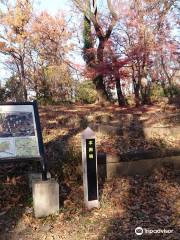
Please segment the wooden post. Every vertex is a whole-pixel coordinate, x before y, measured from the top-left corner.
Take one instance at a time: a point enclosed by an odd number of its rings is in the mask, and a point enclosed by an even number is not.
[[[96,146],[95,133],[88,127],[83,131],[82,136],[82,155],[83,175],[84,195],[85,206],[89,209],[94,208],[98,208],[99,206],[98,186],[97,167],[97,159]]]

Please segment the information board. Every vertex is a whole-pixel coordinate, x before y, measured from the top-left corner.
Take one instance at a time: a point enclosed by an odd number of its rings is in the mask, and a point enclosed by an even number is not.
[[[0,161],[3,161],[7,159],[18,159],[23,158],[27,159],[38,158],[42,157],[43,153],[43,146],[41,129],[40,127],[38,111],[36,102],[27,102],[25,103],[10,103],[0,104]]]

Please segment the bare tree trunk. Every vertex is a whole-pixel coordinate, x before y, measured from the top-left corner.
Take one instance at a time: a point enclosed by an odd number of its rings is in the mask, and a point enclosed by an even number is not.
[[[103,102],[107,102],[109,101],[108,96],[104,82],[104,77],[102,73],[99,73],[97,72],[98,75],[96,77],[93,81],[96,87],[97,95],[98,95],[97,98],[97,102],[101,103]],[[99,40],[99,43],[97,51],[97,58],[98,64],[103,65],[103,53],[105,44],[105,40],[104,39],[100,39],[102,40]]]
[[[150,91],[150,86],[146,85],[148,86],[144,86],[141,91],[142,93],[141,92],[142,98],[142,104],[149,104],[147,105],[151,104]]]
[[[115,78],[116,88],[117,93],[118,101],[119,106],[124,106],[126,105],[126,101],[122,91],[120,78],[119,67],[118,69],[117,59],[115,55],[113,57],[113,65],[112,69],[114,73]]]
[[[140,90],[140,82],[138,81],[136,81],[135,76],[135,70],[133,64],[132,66],[132,79],[133,87],[135,98],[135,103],[137,107],[139,106],[141,101],[139,92]]]
[[[134,81],[133,80],[133,84],[135,99],[135,103],[137,107],[139,106],[141,101],[140,98],[140,93],[139,95],[140,88],[139,84]]]
[[[117,92],[118,102],[119,106],[125,106],[126,104],[125,98],[122,91],[121,87],[120,80],[119,78],[116,78],[116,88]]]
[[[93,81],[96,87],[97,94],[97,98],[96,102],[99,103],[103,103],[108,102],[109,98],[108,100],[108,95],[106,90],[105,87],[103,80],[103,75],[98,75]]]
[[[164,72],[167,78],[169,86],[168,92],[169,92],[171,100],[173,98],[172,85],[171,77],[169,75],[167,70],[166,69],[164,61],[163,56],[161,56],[161,64]]]
[[[26,76],[25,75],[24,64],[22,56],[20,59],[21,74],[21,83],[22,87],[23,99],[25,101],[27,101],[27,95],[26,80]]]
[[[96,54],[96,60],[93,54],[92,56],[88,55],[87,57],[87,53],[85,50],[84,54],[85,60],[91,61],[95,60],[93,64],[97,66],[96,64],[103,64],[103,54],[105,43],[110,37],[110,36],[115,25],[118,19],[115,9],[114,9],[111,1],[107,0],[107,5],[111,15],[110,20],[111,18],[111,20],[106,30],[102,27],[97,16],[97,7],[96,0],[90,1],[91,0],[86,0],[84,5],[82,2],[78,0],[74,0],[74,1],[76,5],[83,13],[85,17],[86,27],[85,25],[84,31],[86,39],[85,38],[87,45],[88,48],[92,46],[93,45],[91,41],[91,29],[90,31],[91,22],[94,27],[96,34],[97,39],[98,37],[99,43],[98,48]],[[97,73],[96,77],[93,81],[96,87],[97,92],[99,96],[98,95],[98,100],[102,102],[108,100],[106,88],[103,77],[104,77],[102,73]],[[93,50],[95,49],[93,46]],[[91,67],[93,68],[92,64]]]

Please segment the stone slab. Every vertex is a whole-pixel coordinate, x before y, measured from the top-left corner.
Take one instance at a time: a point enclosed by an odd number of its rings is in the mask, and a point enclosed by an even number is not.
[[[166,150],[166,152],[165,152],[158,150],[144,150],[130,151],[123,154],[106,154],[106,163],[112,163],[125,162],[129,161],[128,162],[140,160],[162,159],[171,159],[171,157],[176,157],[180,156],[180,149],[173,149],[171,150]],[[104,156],[103,156],[99,154],[98,157],[100,158],[98,162],[99,163]]]
[[[159,158],[154,159],[150,159],[134,161],[126,162],[121,162],[107,163],[106,170],[106,178],[109,179],[113,178],[114,177],[126,176],[143,175],[145,176],[146,175],[152,174],[154,170],[160,168],[164,166],[168,166],[170,165],[174,167],[174,170],[176,170],[180,169],[180,156],[173,156],[169,157]]]
[[[145,127],[143,128],[144,134],[146,139],[148,139],[159,136],[163,137],[164,136],[171,136],[176,139],[179,140],[180,138],[180,126],[176,126],[178,127]]]
[[[178,156],[171,156],[158,158],[148,159],[144,159],[131,161],[121,162],[119,157],[115,155],[107,155],[104,153],[100,153],[102,154],[98,154],[98,158],[100,158],[98,162],[98,178],[103,179],[104,182],[106,178],[107,179],[110,179],[114,177],[127,176],[133,176],[138,174],[141,175],[148,175],[152,173],[156,169],[166,166],[173,166],[175,172],[180,170],[180,155]],[[78,174],[82,174],[82,165],[78,165],[80,166],[77,166],[76,170]]]
[[[44,181],[38,180],[34,181],[32,186],[33,194],[33,200],[34,214],[36,218],[39,218],[48,216],[52,214],[56,214],[59,210],[59,184],[53,179],[49,179],[51,180]]]

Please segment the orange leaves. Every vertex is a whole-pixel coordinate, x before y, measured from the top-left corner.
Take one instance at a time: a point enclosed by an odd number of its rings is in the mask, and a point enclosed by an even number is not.
[[[3,50],[5,47],[5,43],[4,42],[0,42],[0,50]]]
[[[35,16],[35,18],[32,23],[32,31],[31,29],[32,37],[32,42],[39,52],[44,59],[51,59],[51,61],[56,62],[60,61],[60,56],[64,55],[69,51],[72,46],[68,42],[71,36],[71,34],[67,29],[67,24],[65,20],[65,18],[63,14],[59,14],[56,16],[52,16],[46,12],[43,12],[39,15]]]

